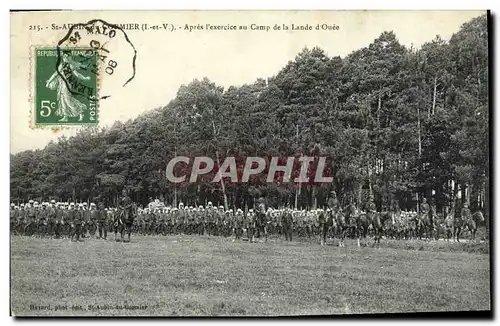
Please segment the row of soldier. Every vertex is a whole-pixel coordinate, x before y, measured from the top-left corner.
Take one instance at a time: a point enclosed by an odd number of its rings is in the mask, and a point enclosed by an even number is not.
[[[275,209],[270,208],[266,209],[262,203],[257,206],[255,211],[251,209],[245,212],[241,209],[225,210],[223,206],[216,207],[210,201],[206,207],[185,206],[181,202],[178,207],[158,206],[135,210],[132,228],[132,232],[144,235],[191,234],[229,237],[233,235],[235,240],[242,238],[245,232],[248,239],[252,241],[257,237],[272,235],[284,236],[286,240],[292,240],[293,234],[310,238],[321,234],[321,243],[324,244],[327,236],[331,238],[335,236],[357,236],[348,232],[359,231],[359,217],[367,214],[351,205],[343,210],[339,209],[336,201],[330,201],[328,209],[304,210],[294,210],[289,208]],[[54,200],[40,203],[31,200],[25,205],[11,204],[11,229],[14,234],[42,237],[67,237],[78,240],[84,237],[94,237],[106,239],[108,232],[117,232],[118,223],[122,223],[119,217],[120,208],[105,208],[103,204],[58,202]],[[409,211],[396,214],[390,214],[390,218],[383,219],[383,227],[386,237],[401,238],[413,238],[417,236],[420,221],[416,212]],[[421,208],[426,214],[433,209],[424,201]],[[373,234],[373,223],[367,224],[367,232]],[[259,221],[259,214],[264,216],[264,220]],[[352,207],[353,212],[348,211]]]

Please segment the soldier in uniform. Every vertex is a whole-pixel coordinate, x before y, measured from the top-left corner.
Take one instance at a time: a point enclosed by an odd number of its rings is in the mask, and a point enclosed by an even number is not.
[[[98,208],[95,212],[95,217],[97,221],[98,234],[98,238],[106,240],[107,238],[107,213],[103,202],[99,202],[98,207]]]
[[[252,242],[254,241],[255,223],[255,215],[253,209],[250,209],[248,212],[246,222],[247,220],[246,226],[247,224],[247,237],[251,243]]]
[[[426,234],[428,230],[431,233],[426,235],[431,239],[432,237],[432,228],[431,226],[432,218],[429,213],[430,211],[430,207],[428,203],[427,204],[427,200],[424,196],[422,203],[420,205],[420,217],[419,221],[420,227],[420,235],[421,237],[424,230],[426,230]],[[429,218],[429,223],[430,225],[426,225],[426,222],[425,224],[427,218]]]
[[[216,225],[216,234],[217,236],[221,236],[223,235],[224,223],[224,206],[219,206],[219,208],[217,212],[216,213],[216,221],[215,219]]]
[[[70,203],[68,213],[68,219],[71,224],[71,241],[75,238],[76,241],[80,241],[80,238],[82,234],[82,226],[83,220],[82,222],[83,216],[80,209],[81,208],[75,209],[75,205],[74,203]]]
[[[29,200],[28,207],[27,205],[26,212],[27,220],[25,226],[24,231],[23,233],[28,236],[33,236],[35,232],[33,231],[35,230],[36,216],[37,212],[34,206],[34,202],[33,200]]]
[[[205,231],[204,222],[205,224],[205,215],[204,208],[201,204],[198,209],[197,220],[198,230],[198,234],[201,236],[203,236]]]
[[[81,223],[80,228],[80,236],[83,240],[86,236],[87,230],[87,214],[84,208],[84,207],[83,203],[79,203],[77,207],[78,207],[76,212],[77,212],[79,219]]]
[[[150,223],[149,234],[152,235],[157,235],[158,219],[158,210],[157,206],[153,206],[153,208],[149,210],[149,215]]]
[[[25,235],[25,226],[27,222],[27,212],[24,203],[21,203],[18,215],[18,222],[17,229],[17,233],[21,235]]]
[[[325,213],[323,209],[320,209],[317,215],[318,225],[319,223],[320,238],[320,242],[321,246],[324,246],[326,242],[326,237],[328,230],[328,226],[326,222],[326,218]]]
[[[429,203],[428,205],[427,200],[424,196],[422,203],[420,205],[420,211],[421,215],[425,216],[428,215],[428,214],[430,210]]]
[[[283,215],[282,214],[282,219],[281,223],[283,227],[283,233],[285,236],[285,240],[290,241],[292,241],[292,236],[293,220],[292,211],[290,208],[286,208]]]
[[[121,218],[123,224],[121,228],[121,238],[123,241],[125,230],[128,237],[128,242],[130,239],[132,228],[134,216],[133,217],[134,212],[133,203],[131,199],[128,195],[126,189],[123,189],[122,193],[122,197],[119,203],[120,213]],[[115,241],[117,234],[115,230]]]
[[[67,212],[68,205],[67,207],[67,202],[62,203],[62,201],[58,207],[57,206],[56,213],[57,224],[56,227],[56,238],[59,237],[66,237],[70,234],[69,233],[70,226],[67,221]]]
[[[216,234],[215,233],[215,223],[214,223],[216,216],[215,218],[216,209],[213,207],[212,202],[208,202],[207,207],[205,213],[205,223],[207,231],[208,236]]]
[[[97,212],[95,203],[90,203],[90,207],[88,211],[86,212],[88,217],[88,228],[89,234],[91,237],[95,237],[96,232],[97,228]]]
[[[47,209],[48,228],[47,233],[49,237],[55,237],[55,233],[56,225],[57,221],[56,206],[55,200],[51,200],[49,207]]]
[[[256,231],[259,238],[261,238],[263,233],[265,237],[265,241],[267,241],[267,222],[266,209],[265,205],[264,198],[261,197],[257,206],[257,210],[255,218],[255,228],[254,233]]]
[[[15,233],[16,225],[17,220],[18,212],[14,203],[11,203],[10,210],[10,230],[11,234],[13,234]]]
[[[243,223],[244,217],[243,212],[241,209],[237,209],[236,213],[234,217],[232,226],[235,237],[233,241],[241,239],[241,237],[243,233]]]

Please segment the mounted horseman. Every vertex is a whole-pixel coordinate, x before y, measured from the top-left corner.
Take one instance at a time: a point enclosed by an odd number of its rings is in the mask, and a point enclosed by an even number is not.
[[[338,202],[336,193],[333,189],[330,194],[330,197],[328,201],[328,207],[326,219],[326,223],[327,233],[329,229],[330,231],[333,239],[337,231],[337,222],[338,206]]]

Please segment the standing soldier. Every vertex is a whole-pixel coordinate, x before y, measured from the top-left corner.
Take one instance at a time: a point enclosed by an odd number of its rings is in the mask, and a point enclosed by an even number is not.
[[[56,205],[55,200],[51,200],[49,207],[47,208],[48,228],[47,232],[50,238],[56,237],[55,236],[55,231],[57,219],[56,209]]]
[[[88,222],[88,229],[90,236],[91,237],[95,237],[96,232],[97,228],[97,212],[95,203],[90,203],[90,208],[88,212],[87,213],[89,221]]]
[[[257,207],[257,209],[255,221],[255,227],[258,234],[259,239],[261,239],[263,233],[265,237],[265,241],[267,241],[267,223],[266,208],[264,200],[265,199],[261,197],[260,199],[259,197],[259,203]]]
[[[21,203],[20,206],[18,220],[17,230],[18,234],[23,235],[25,235],[25,226],[27,222],[27,211],[25,206],[24,203]]]
[[[225,217],[224,206],[219,206],[219,209],[217,213],[217,235],[219,236],[223,236],[224,234],[224,221]]]
[[[213,203],[209,201],[207,205],[206,211],[205,214],[205,224],[207,229],[207,233],[210,237],[210,235],[214,235],[214,226],[215,214],[215,210],[212,204]]]
[[[287,207],[284,212],[282,216],[282,221],[281,223],[283,227],[283,233],[285,236],[285,240],[288,241],[292,241],[292,234],[293,220],[292,211],[291,209]]]
[[[181,202],[179,205],[177,215],[177,233],[179,234],[183,234],[185,233],[186,217],[186,211],[183,203]]]
[[[10,210],[10,230],[11,234],[15,234],[16,225],[17,219],[18,214],[14,203],[11,203]]]
[[[326,220],[325,213],[323,209],[319,209],[317,217],[318,224],[319,226],[320,240],[321,246],[324,246],[326,242],[326,237],[328,230],[328,226],[326,222]]]
[[[243,233],[243,227],[244,217],[243,212],[241,209],[237,209],[236,214],[233,221],[233,227],[234,231],[233,231],[235,235],[235,239],[233,239],[233,243],[236,240],[241,239],[241,237]]]
[[[84,211],[84,207],[83,203],[79,203],[78,206],[76,213],[77,213],[79,221],[80,221],[80,236],[83,240],[86,236],[86,229],[87,225],[86,216],[86,212]]]
[[[27,219],[24,230],[24,234],[28,236],[33,236],[34,234],[35,223],[36,217],[36,211],[34,206],[34,202],[33,200],[29,200],[28,206],[26,209],[26,213]]]
[[[105,209],[104,204],[103,202],[99,202],[97,211],[95,211],[95,216],[97,221],[98,231],[98,238],[100,238],[106,240],[107,238],[107,213]]]
[[[426,236],[430,239],[432,239],[432,226],[426,227],[426,222],[427,218],[429,218],[429,222],[431,221],[429,213],[430,211],[430,207],[428,203],[427,204],[427,200],[424,196],[422,203],[420,205],[420,212],[419,221],[418,221],[420,225],[419,228],[420,238],[423,234],[424,230],[426,231],[424,232],[430,231],[430,234],[426,234]]]
[[[247,238],[248,238],[250,242],[253,242],[254,241],[255,223],[255,215],[253,209],[251,209],[248,211],[247,218]]]
[[[204,208],[201,204],[198,209],[197,219],[198,229],[198,233],[200,236],[204,235],[205,229],[204,225],[205,221],[205,215]]]
[[[68,219],[71,224],[71,236],[70,240],[72,241],[74,237],[76,241],[80,241],[80,239],[82,232],[82,215],[79,209],[75,209],[75,203],[70,203],[68,213]]]

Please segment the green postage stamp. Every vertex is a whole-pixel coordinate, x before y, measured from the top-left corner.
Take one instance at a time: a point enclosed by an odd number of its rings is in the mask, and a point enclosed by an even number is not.
[[[68,49],[53,47],[34,47],[32,54],[32,122],[32,127],[61,127],[73,125],[81,125],[85,126],[98,124],[98,95],[99,77],[97,63],[97,57],[92,49]]]

